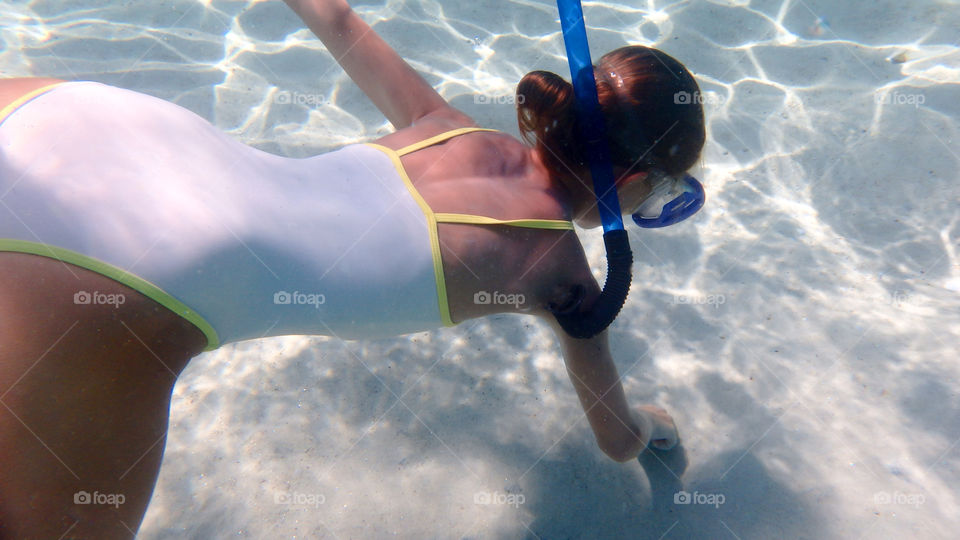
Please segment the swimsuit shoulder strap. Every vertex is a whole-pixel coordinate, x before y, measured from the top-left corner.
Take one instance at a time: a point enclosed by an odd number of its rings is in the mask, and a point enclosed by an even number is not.
[[[502,220],[484,216],[449,213],[433,213],[434,218],[437,223],[455,223],[481,225],[500,225],[525,228],[565,230],[573,230],[573,224],[569,221],[544,219],[526,219]],[[499,130],[475,127],[465,127],[448,131],[402,148],[395,151],[398,157],[444,141],[462,134],[481,131],[495,132]]]
[[[437,223],[454,223],[484,225],[500,225],[525,228],[562,230],[574,230],[573,223],[569,221],[548,219],[525,219],[503,220],[482,216],[466,214],[446,213],[435,213]]]
[[[397,155],[401,156],[444,141],[462,134],[481,131],[496,132],[496,129],[473,127],[465,127],[448,131],[396,150]]]

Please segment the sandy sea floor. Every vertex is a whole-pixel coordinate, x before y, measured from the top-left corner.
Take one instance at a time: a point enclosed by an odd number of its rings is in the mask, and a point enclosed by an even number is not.
[[[699,173],[709,195],[706,207],[693,220],[665,230],[631,230],[635,258],[633,294],[609,335],[630,402],[661,404],[673,414],[682,436],[682,448],[621,465],[597,449],[548,327],[514,315],[471,321],[452,329],[368,342],[344,342],[329,338],[289,337],[240,343],[195,358],[175,388],[165,459],[141,538],[789,538],[954,538],[960,525],[960,180],[960,4],[956,0],[878,1],[652,1],[589,3],[586,13],[594,55],[628,44],[656,45],[682,61],[698,78],[708,117],[708,139]],[[169,99],[203,116],[248,144],[285,155],[304,156],[385,134],[390,127],[282,3],[173,0],[149,4],[43,1],[5,3],[0,9],[0,76],[46,75],[97,80]],[[354,7],[453,103],[487,126],[517,134],[510,96],[521,75],[536,68],[567,74],[554,4],[541,1],[388,1]],[[599,231],[579,231],[600,280],[604,256]]]

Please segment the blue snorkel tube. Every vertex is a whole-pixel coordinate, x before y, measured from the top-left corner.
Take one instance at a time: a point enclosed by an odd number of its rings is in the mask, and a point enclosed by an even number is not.
[[[584,339],[593,337],[607,328],[618,315],[628,295],[631,282],[632,254],[627,233],[624,228],[606,136],[605,122],[600,108],[580,0],[558,0],[557,4],[576,102],[576,107],[582,139],[586,144],[586,153],[604,232],[604,241],[607,258],[607,277],[601,294],[588,312],[572,309],[552,312],[561,326],[571,337]],[[705,199],[702,185],[691,176],[685,175],[680,179],[662,176],[658,179],[650,178],[654,185],[654,191],[632,217],[638,226],[650,228],[668,226],[691,216],[701,208]]]
[[[581,5],[579,0],[557,0],[558,8],[576,102],[576,109],[581,129],[581,136],[587,145],[586,152],[604,231],[604,241],[607,258],[607,277],[601,294],[589,312],[575,311],[562,313],[554,311],[554,315],[563,329],[572,337],[584,339],[595,336],[607,328],[619,313],[628,295],[631,282],[632,254],[627,233],[624,229],[606,137],[606,129],[600,109]]]

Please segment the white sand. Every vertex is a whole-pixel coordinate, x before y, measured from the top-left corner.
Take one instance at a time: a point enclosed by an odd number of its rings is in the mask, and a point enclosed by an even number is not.
[[[960,363],[960,212],[958,116],[960,109],[960,3],[954,0],[850,2],[717,1],[592,3],[587,12],[595,55],[631,42],[659,46],[696,73],[707,101],[709,128],[702,173],[709,203],[695,220],[663,231],[631,231],[636,260],[633,294],[610,336],[629,400],[662,404],[674,415],[683,439],[682,450],[620,465],[604,457],[593,442],[549,330],[534,321],[512,316],[469,322],[457,328],[389,340],[347,343],[325,338],[288,337],[229,346],[194,359],[175,390],[166,459],[140,535],[144,538],[803,538],[954,538],[960,524]],[[175,100],[257,147],[299,157],[386,133],[386,122],[281,3],[173,1],[146,6],[72,2],[5,3],[0,9],[0,74],[91,78]],[[554,5],[549,2],[391,2],[356,8],[454,103],[486,125],[517,133],[508,97],[520,75],[535,68],[566,74]],[[581,234],[601,279],[602,247],[597,230]],[[679,489],[713,504],[673,504]],[[474,103],[476,91],[494,103]]]

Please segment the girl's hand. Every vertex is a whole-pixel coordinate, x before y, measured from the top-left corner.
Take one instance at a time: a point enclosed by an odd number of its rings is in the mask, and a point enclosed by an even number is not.
[[[651,426],[648,443],[649,446],[659,450],[670,450],[678,443],[678,432],[671,416],[662,408],[652,405],[639,405],[639,414],[643,415],[648,421],[642,423]]]

